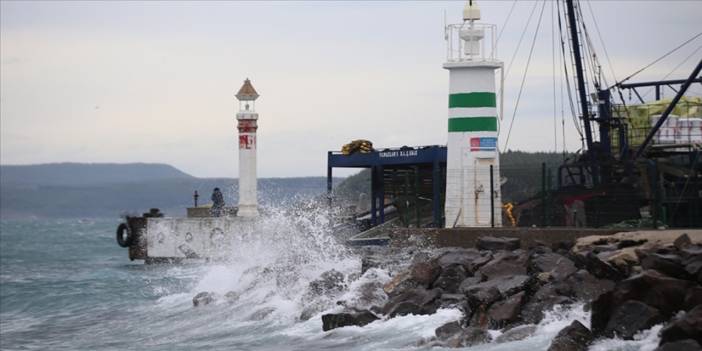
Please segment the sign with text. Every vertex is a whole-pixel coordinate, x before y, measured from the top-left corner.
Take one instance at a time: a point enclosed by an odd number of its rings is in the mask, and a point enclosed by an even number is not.
[[[493,137],[474,137],[470,139],[471,151],[492,151],[496,150],[497,146],[497,138]]]

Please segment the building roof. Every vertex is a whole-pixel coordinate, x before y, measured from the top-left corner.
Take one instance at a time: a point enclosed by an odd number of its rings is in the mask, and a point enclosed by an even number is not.
[[[235,95],[238,100],[243,101],[247,101],[256,100],[259,96],[255,89],[252,85],[250,80],[247,78],[242,86],[239,90],[237,94]]]

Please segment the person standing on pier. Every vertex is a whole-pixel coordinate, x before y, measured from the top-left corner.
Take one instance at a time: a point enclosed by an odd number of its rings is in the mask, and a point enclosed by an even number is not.
[[[211,198],[213,204],[210,211],[212,216],[215,217],[219,217],[222,215],[224,208],[225,204],[223,195],[219,188],[214,188]]]

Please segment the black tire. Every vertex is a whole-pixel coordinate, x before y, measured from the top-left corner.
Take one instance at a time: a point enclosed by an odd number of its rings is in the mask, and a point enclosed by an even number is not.
[[[117,228],[116,235],[116,239],[119,246],[126,248],[132,245],[133,239],[133,237],[131,229],[126,223],[121,223]],[[126,237],[122,234],[126,231]]]

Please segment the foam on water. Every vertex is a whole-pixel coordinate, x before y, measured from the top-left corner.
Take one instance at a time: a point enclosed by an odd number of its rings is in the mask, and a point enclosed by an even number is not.
[[[343,311],[337,300],[351,307],[368,308],[371,304],[382,305],[386,298],[381,286],[391,279],[388,271],[372,268],[359,277],[361,259],[334,238],[326,210],[309,205],[281,209],[268,209],[265,217],[251,223],[224,262],[177,265],[146,265],[127,263],[125,251],[114,244],[115,221],[2,223],[0,311],[1,349],[58,350],[156,350],[319,349],[396,350],[429,348],[416,345],[421,339],[432,337],[437,327],[462,317],[458,309],[442,309],[432,315],[416,316],[412,315],[377,321],[362,327],[348,327],[322,332],[321,314]],[[469,350],[546,350],[558,331],[577,319],[588,327],[590,316],[581,304],[570,307],[559,307],[547,313],[534,335],[524,340],[501,344],[491,343],[474,347]],[[590,350],[646,351],[654,349],[658,341],[659,325],[629,341],[610,339],[597,341]],[[316,296],[308,292],[309,283],[331,268],[346,276],[346,290]],[[208,290],[220,296],[216,303],[196,308],[192,306],[193,295]],[[240,297],[230,302],[222,296],[231,290]],[[496,337],[502,332],[494,329],[491,334]],[[310,319],[300,319],[305,313]]]

